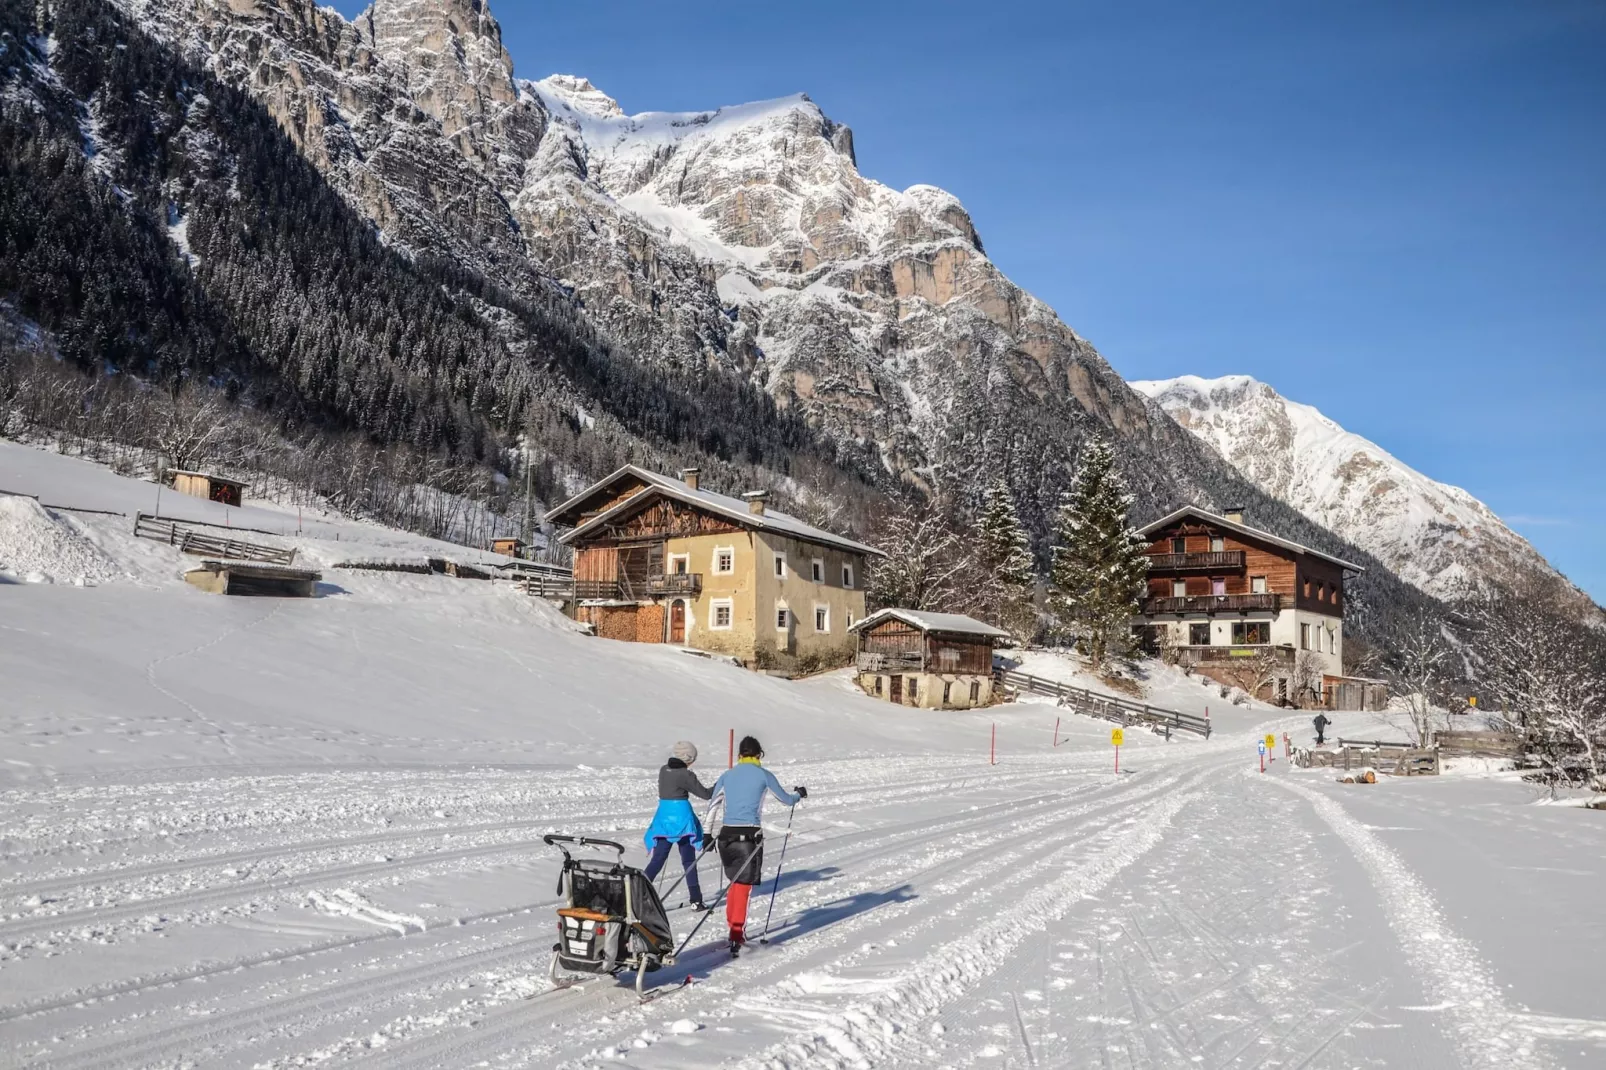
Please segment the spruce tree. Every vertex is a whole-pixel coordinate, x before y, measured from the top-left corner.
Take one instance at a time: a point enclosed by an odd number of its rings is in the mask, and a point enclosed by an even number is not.
[[[1112,653],[1124,647],[1131,617],[1137,610],[1146,585],[1147,565],[1144,541],[1128,526],[1127,516],[1132,500],[1114,467],[1114,454],[1108,442],[1095,437],[1084,447],[1076,478],[1062,500],[1057,519],[1050,604],[1062,627],[1083,638],[1095,667],[1102,667]]]
[[[1007,481],[1000,476],[986,490],[982,514],[977,525],[977,562],[980,567],[981,607],[986,621],[1008,631],[1021,641],[1029,641],[1036,632],[1037,618],[1033,602],[1036,574],[1028,537],[1019,519],[1013,495]]]

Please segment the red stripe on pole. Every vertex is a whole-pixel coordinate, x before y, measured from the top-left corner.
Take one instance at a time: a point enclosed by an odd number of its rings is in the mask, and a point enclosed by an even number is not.
[[[734,768],[734,729],[729,729],[729,741],[728,768]]]
[[[990,753],[990,765],[996,765],[996,722],[992,723]]]

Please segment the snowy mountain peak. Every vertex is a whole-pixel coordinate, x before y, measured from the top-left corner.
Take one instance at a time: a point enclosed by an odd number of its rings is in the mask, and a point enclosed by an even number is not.
[[[526,88],[533,86],[540,96],[553,106],[590,118],[601,119],[623,118],[623,112],[618,102],[601,91],[585,77],[565,74],[555,74],[534,83],[527,83]]]
[[[1263,490],[1378,557],[1403,578],[1430,594],[1451,598],[1526,574],[1554,578],[1559,575],[1526,540],[1506,526],[1488,507],[1465,490],[1430,479],[1365,438],[1348,431],[1313,407],[1286,399],[1272,387],[1249,376],[1235,375],[1209,379],[1189,375],[1167,380],[1132,382],[1131,386],[1214,449]]]

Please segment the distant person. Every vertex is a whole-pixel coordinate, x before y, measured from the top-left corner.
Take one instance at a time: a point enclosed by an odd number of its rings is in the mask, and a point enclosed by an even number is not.
[[[744,943],[748,906],[752,888],[761,881],[763,856],[760,812],[766,791],[790,807],[808,797],[807,788],[799,786],[793,794],[786,791],[772,772],[760,765],[764,752],[757,738],[746,736],[740,741],[737,764],[718,778],[713,787],[713,797],[724,799],[724,822],[717,837],[717,845],[726,876],[730,882],[726,904],[730,952],[736,956]]]
[[[1316,733],[1316,744],[1319,746],[1324,744],[1324,736],[1325,730],[1331,722],[1325,715],[1325,713],[1319,712],[1313,721]]]
[[[698,758],[697,748],[690,741],[680,741],[673,744],[671,756],[659,772],[659,804],[653,820],[643,838],[652,855],[643,873],[650,880],[654,880],[667,861],[672,845],[678,846],[681,860],[685,870],[688,896],[694,909],[705,910],[696,868],[697,852],[704,840],[704,833],[690,800],[691,795],[706,800],[712,797],[712,789],[702,783],[691,767]]]

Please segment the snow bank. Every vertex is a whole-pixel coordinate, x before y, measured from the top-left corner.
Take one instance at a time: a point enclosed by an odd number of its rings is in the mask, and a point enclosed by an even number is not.
[[[8,575],[29,582],[91,584],[118,578],[121,571],[97,546],[74,529],[70,521],[57,518],[31,497],[0,495],[0,576]]]

